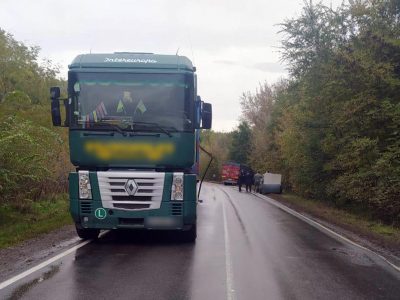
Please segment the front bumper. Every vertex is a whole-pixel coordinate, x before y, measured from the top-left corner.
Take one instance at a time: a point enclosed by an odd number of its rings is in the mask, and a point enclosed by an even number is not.
[[[196,189],[196,176],[191,174],[184,174],[184,201],[171,201],[170,198],[172,178],[173,173],[165,173],[164,185],[160,207],[156,209],[128,210],[124,210],[104,207],[101,197],[98,180],[96,172],[89,172],[93,198],[92,200],[83,200],[79,199],[78,181],[78,173],[74,172],[69,175],[70,208],[71,214],[75,222],[79,227],[86,228],[109,229],[127,228],[136,229],[153,229],[176,230],[186,229],[196,223],[196,208],[197,204]]]

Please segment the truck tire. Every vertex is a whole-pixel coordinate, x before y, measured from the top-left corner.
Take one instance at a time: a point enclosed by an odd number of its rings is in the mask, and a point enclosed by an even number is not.
[[[81,228],[77,226],[76,225],[76,230],[77,234],[80,238],[85,240],[92,239],[97,239],[100,232],[100,230],[99,229],[95,229]]]
[[[181,239],[183,242],[190,243],[194,243],[197,237],[197,225],[195,224],[193,225],[192,225],[190,229],[185,231],[182,231],[181,234]]]

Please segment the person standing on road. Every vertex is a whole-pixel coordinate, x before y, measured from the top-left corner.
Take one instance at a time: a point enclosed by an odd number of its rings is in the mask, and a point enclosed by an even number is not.
[[[254,176],[254,180],[255,190],[256,193],[259,193],[261,188],[263,177],[260,173],[257,172]]]
[[[247,170],[246,173],[245,178],[246,192],[251,192],[253,181],[253,175],[251,171]]]
[[[239,192],[241,192],[242,186],[244,183],[245,185],[245,175],[244,170],[241,169],[239,172],[238,180],[237,183],[239,188]]]

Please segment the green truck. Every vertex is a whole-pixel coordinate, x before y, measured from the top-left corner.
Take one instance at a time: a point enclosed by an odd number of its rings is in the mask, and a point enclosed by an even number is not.
[[[52,87],[50,91],[52,120],[54,126],[69,127],[70,160],[77,170],[69,174],[70,209],[79,237],[86,239],[96,239],[102,229],[177,230],[184,240],[194,242],[197,235],[196,231],[197,187],[199,168],[199,133],[201,129],[210,129],[212,121],[212,104],[203,102],[197,94],[197,82],[196,69],[187,57],[175,55],[159,55],[148,53],[117,52],[110,54],[88,54],[78,55],[69,66],[68,79],[68,98],[60,98],[60,87]],[[61,120],[60,100],[65,108],[65,120]]]

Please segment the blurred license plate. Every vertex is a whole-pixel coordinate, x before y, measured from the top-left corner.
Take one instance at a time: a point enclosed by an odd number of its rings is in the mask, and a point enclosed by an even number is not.
[[[182,222],[179,218],[165,217],[149,217],[147,218],[146,219],[146,227],[151,228],[181,228],[182,226]]]

